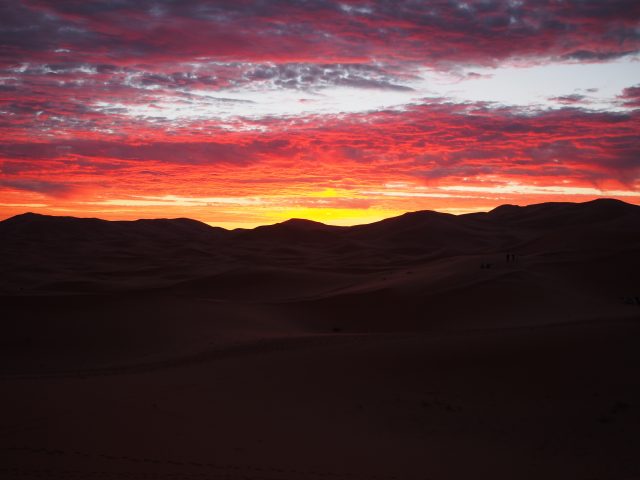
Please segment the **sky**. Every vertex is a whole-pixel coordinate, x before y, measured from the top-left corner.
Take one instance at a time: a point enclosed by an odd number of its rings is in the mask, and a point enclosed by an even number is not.
[[[487,210],[506,203],[522,205],[550,201],[584,201],[609,196],[640,205],[640,3],[636,0],[331,1],[79,0],[0,0],[0,193],[0,219],[25,212],[116,219],[187,217],[232,229],[273,223],[296,217],[340,225],[367,223],[410,211],[428,209],[457,214]]]

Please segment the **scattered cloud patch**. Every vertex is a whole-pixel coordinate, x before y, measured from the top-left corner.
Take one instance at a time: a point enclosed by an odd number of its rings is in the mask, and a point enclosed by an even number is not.
[[[549,100],[565,105],[569,105],[582,104],[588,102],[588,97],[584,95],[580,94],[569,94],[571,95],[566,95],[555,97],[549,98]]]
[[[640,84],[635,86],[629,87],[624,89],[621,95],[619,96],[622,100],[624,106],[632,108],[640,108]]]
[[[59,196],[65,196],[69,194],[74,190],[73,186],[69,184],[37,179],[19,178],[15,179],[0,179],[0,187],[38,193],[54,197]]]

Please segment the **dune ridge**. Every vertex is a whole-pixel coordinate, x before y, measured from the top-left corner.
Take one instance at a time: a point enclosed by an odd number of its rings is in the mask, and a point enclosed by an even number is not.
[[[486,213],[476,213],[458,216],[428,211],[413,212],[371,224],[348,227],[336,227],[306,220],[295,219],[250,230],[226,230],[185,218],[127,221],[110,221],[69,217],[55,217],[28,213],[0,221],[0,255],[4,268],[0,293],[17,294],[32,292],[53,293],[73,293],[75,288],[80,292],[84,276],[84,291],[143,289],[172,284],[249,267],[297,268],[345,273],[382,271],[409,265],[415,266],[443,258],[516,254],[521,255],[588,254],[598,256],[635,250],[640,242],[640,207],[609,199],[601,199],[581,204],[551,203],[521,207],[505,205]]]

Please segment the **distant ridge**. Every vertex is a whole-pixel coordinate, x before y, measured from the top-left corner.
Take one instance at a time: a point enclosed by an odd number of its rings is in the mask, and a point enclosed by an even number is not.
[[[238,253],[235,248],[244,246],[250,251],[310,246],[314,250],[330,250],[354,256],[362,255],[371,248],[394,255],[404,254],[437,255],[471,254],[495,250],[516,249],[524,252],[560,248],[568,249],[605,248],[608,242],[617,241],[621,246],[635,244],[640,230],[640,207],[612,199],[599,199],[582,203],[554,202],[524,206],[502,205],[490,211],[458,215],[429,211],[416,211],[368,224],[346,227],[329,225],[305,219],[291,219],[280,223],[248,229],[227,230],[187,218],[163,219],[143,219],[131,221],[109,221],[100,219],[42,215],[29,212],[0,222],[0,248],[12,250],[17,256],[28,245],[50,251],[96,250],[108,254],[114,248],[153,255],[154,248],[175,248],[194,248],[203,251],[215,247],[217,253],[235,257]],[[255,260],[261,262],[270,260],[260,257]]]
[[[603,198],[581,203],[561,202],[549,202],[525,206],[501,205],[486,214],[495,219],[528,223],[535,222],[551,222],[555,224],[578,223],[588,221],[605,220],[640,211],[640,207],[615,199]]]
[[[219,235],[224,229],[217,227],[212,227],[202,222],[187,218],[163,219],[141,219],[129,221],[112,221],[95,218],[81,218],[69,216],[51,216],[29,212],[6,219],[0,222],[0,240],[5,235],[17,235],[38,236],[45,238],[56,236],[75,238],[104,238],[126,234],[144,237],[158,235],[165,237],[197,236],[196,237]]]
[[[576,222],[640,212],[640,207],[617,199],[601,198],[585,202],[548,202],[523,206],[508,204],[501,205],[488,212],[476,212],[458,215],[428,210],[413,211],[367,224],[354,225],[349,227],[328,225],[314,220],[295,218],[274,224],[258,226],[252,229],[236,229],[244,232],[257,231],[268,229],[309,230],[332,230],[336,231],[378,229],[393,225],[394,228],[413,227],[418,223],[434,222],[449,223],[483,217],[494,219],[521,221],[528,221],[546,216],[557,218],[569,218],[573,215]],[[218,232],[229,231],[221,227],[214,227],[200,221],[188,218],[166,218],[110,221],[92,217],[55,216],[26,212],[0,221],[0,229],[15,226],[35,225],[39,223],[62,227],[78,222],[93,226],[108,224],[123,226],[143,225],[184,229],[213,229]]]

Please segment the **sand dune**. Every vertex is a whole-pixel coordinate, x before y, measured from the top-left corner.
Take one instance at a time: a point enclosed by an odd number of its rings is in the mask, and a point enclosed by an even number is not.
[[[3,312],[0,363],[3,397],[0,421],[0,478],[270,478],[527,479],[640,479],[640,387],[637,380],[640,366],[640,207],[605,199],[581,204],[553,203],[521,207],[506,205],[486,213],[456,216],[432,212],[416,212],[368,225],[340,228],[299,219],[251,230],[224,230],[185,218],[120,222],[27,214],[0,221],[0,298]]]

